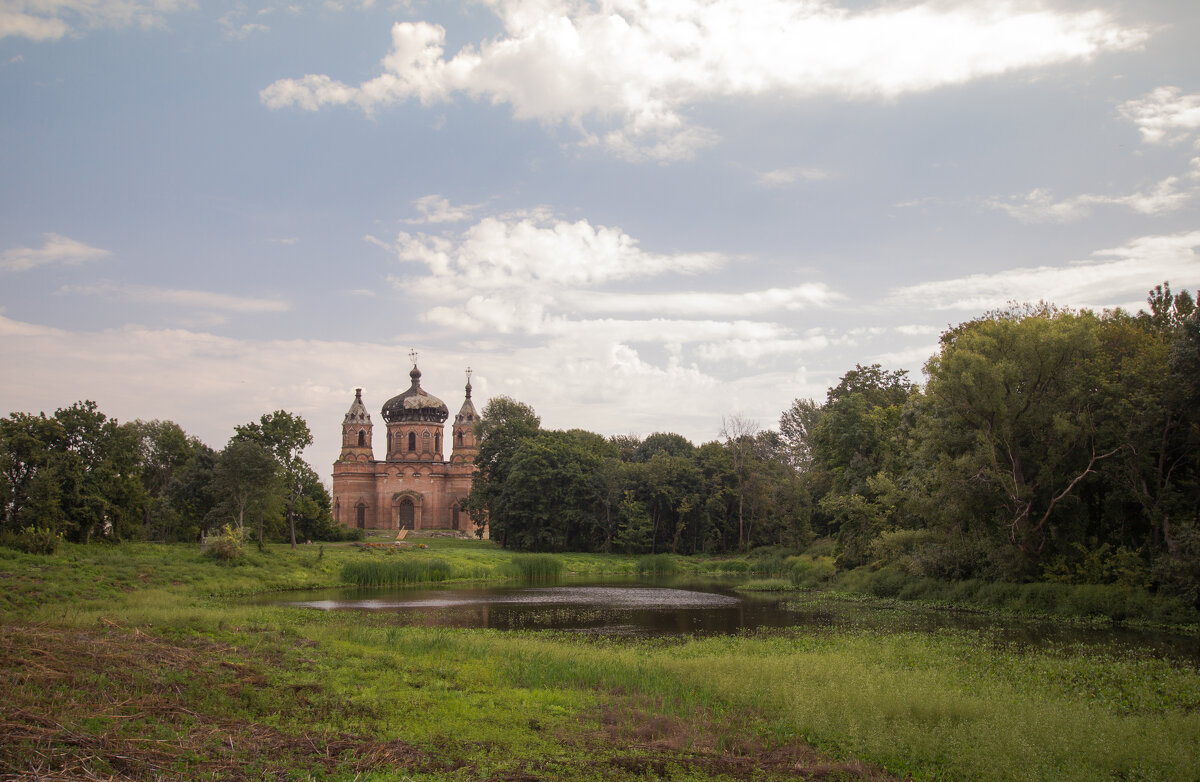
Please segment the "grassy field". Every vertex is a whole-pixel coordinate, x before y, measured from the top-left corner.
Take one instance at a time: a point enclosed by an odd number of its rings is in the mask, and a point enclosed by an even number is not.
[[[235,565],[214,561],[192,546],[68,546],[52,557],[0,552],[0,778],[89,779],[560,780],[986,779],[1196,779],[1200,768],[1200,676],[1194,667],[1120,650],[1073,646],[1025,649],[980,632],[800,631],[700,639],[616,640],[565,634],[403,627],[387,616],[313,611],[249,603],[241,597],[268,591],[342,585],[353,568],[437,572],[445,579],[484,579],[521,570],[510,554],[484,542],[428,541],[428,548],[391,552],[340,545],[253,548]],[[554,558],[570,573],[634,573],[639,560],[622,556],[572,555]],[[713,563],[694,559],[671,567],[713,569]],[[525,571],[546,569],[532,560]]]

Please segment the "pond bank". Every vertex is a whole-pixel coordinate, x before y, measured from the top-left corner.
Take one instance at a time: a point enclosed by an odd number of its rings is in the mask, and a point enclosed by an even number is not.
[[[793,779],[803,773],[851,778],[1036,779],[1190,779],[1200,764],[1200,675],[1193,667],[1135,654],[1058,643],[1042,650],[992,642],[981,632],[840,627],[821,632],[646,639],[404,626],[389,618],[253,604],[210,595],[336,584],[340,567],[353,550],[276,550],[240,565],[217,564],[190,548],[139,547],[69,548],[56,557],[0,557],[0,581],[6,586],[0,642],[1,730],[0,772],[19,775],[49,761],[59,773],[170,779],[230,775],[235,768],[256,779],[286,772],[296,779],[595,779]],[[469,548],[432,551],[465,567],[496,563],[495,552]]]

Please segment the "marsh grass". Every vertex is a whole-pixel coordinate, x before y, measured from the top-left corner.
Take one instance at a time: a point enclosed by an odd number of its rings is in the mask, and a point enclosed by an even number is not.
[[[455,571],[449,563],[441,559],[373,559],[347,563],[342,567],[341,576],[342,581],[360,586],[386,586],[445,581],[455,576]]]
[[[515,578],[533,582],[544,582],[557,580],[564,573],[564,563],[552,554],[529,554],[527,555],[515,555],[509,561],[497,569],[496,574],[502,577]]]
[[[913,576],[897,568],[859,569],[835,575],[831,572],[820,582],[839,591],[938,605],[964,605],[1033,616],[1058,616],[1084,619],[1097,618],[1115,622],[1145,623],[1161,626],[1195,625],[1200,619],[1200,612],[1177,599],[1117,585],[1076,585],[1060,583],[1040,583],[1020,584],[971,580],[948,582]]]
[[[667,575],[679,573],[682,569],[676,557],[666,554],[653,554],[638,557],[635,564],[636,570],[639,574]]]
[[[739,584],[735,587],[735,591],[748,592],[788,592],[797,589],[789,579],[769,578],[771,579],[750,579]]]

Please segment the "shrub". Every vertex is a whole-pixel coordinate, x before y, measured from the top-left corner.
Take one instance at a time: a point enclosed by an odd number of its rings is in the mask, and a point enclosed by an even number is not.
[[[789,557],[786,561],[789,566],[791,580],[793,585],[799,588],[811,589],[822,585],[830,580],[835,574],[835,568],[831,557],[824,557],[817,559],[812,559],[808,557]]]
[[[827,537],[817,539],[808,547],[804,553],[815,559],[825,557],[830,557],[834,555],[836,548],[836,541],[832,538]]]
[[[0,545],[19,551],[30,554],[51,555],[57,552],[63,541],[63,534],[54,532],[48,528],[30,526],[22,529],[18,532],[9,532],[0,537]]]
[[[222,527],[220,534],[208,540],[205,553],[209,556],[220,561],[230,562],[241,559],[244,553],[241,535],[227,524]]]

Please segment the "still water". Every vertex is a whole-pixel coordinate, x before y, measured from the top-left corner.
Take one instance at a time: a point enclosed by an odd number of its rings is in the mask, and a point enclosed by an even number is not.
[[[667,636],[741,634],[775,630],[814,631],[826,628],[855,628],[864,630],[933,632],[942,629],[978,629],[999,640],[1039,646],[1077,643],[1113,646],[1200,663],[1200,638],[1165,633],[1009,618],[974,611],[923,608],[890,601],[849,600],[819,593],[746,593],[735,591],[738,581],[687,577],[647,577],[638,579],[564,581],[551,584],[465,585],[376,589],[348,589],[289,594],[288,601],[271,600],[276,604],[316,609],[386,614],[389,620],[411,625],[512,630],[552,630],[613,636]]]

